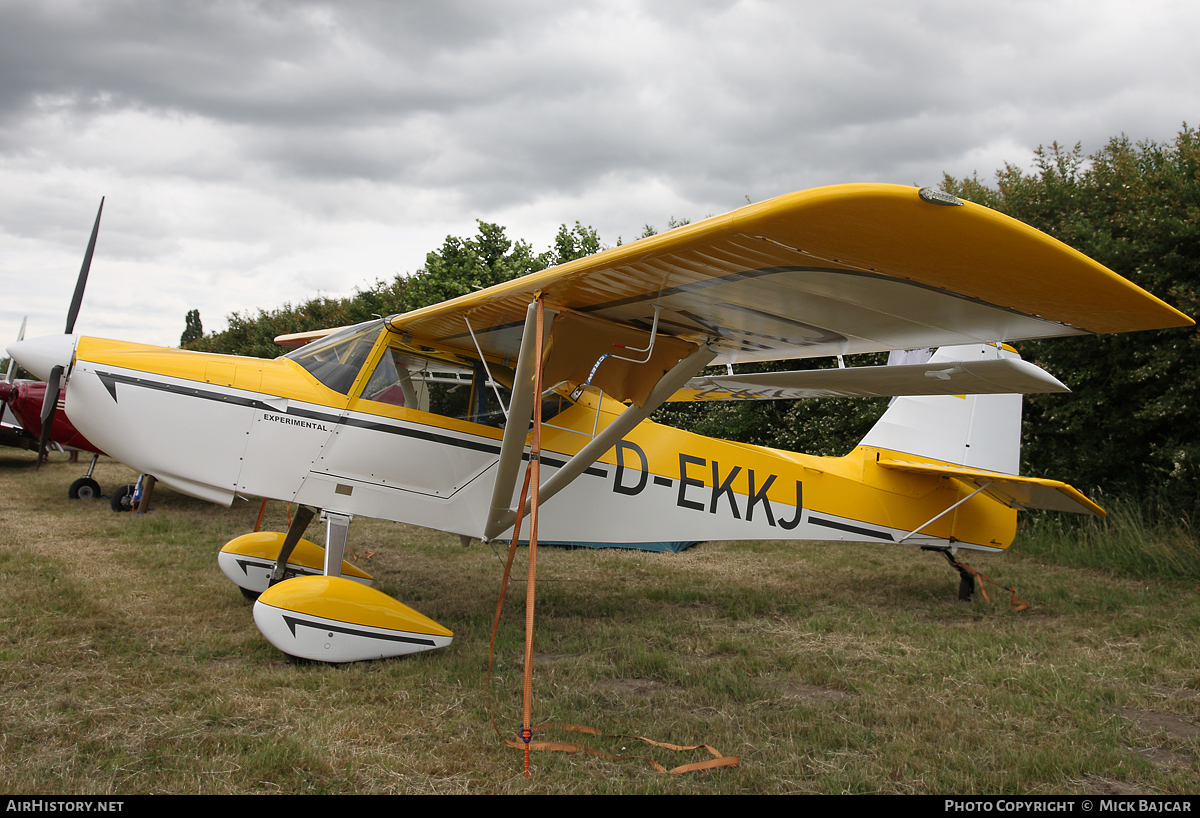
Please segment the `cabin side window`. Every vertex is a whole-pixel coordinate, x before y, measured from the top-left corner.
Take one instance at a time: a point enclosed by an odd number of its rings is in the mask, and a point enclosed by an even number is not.
[[[418,410],[492,426],[504,426],[504,413],[496,394],[497,388],[506,407],[510,397],[508,386],[499,384],[495,390],[482,364],[478,361],[460,360],[449,361],[417,355],[395,347],[388,347],[376,366],[361,395],[364,399]]]
[[[428,405],[428,394],[421,381],[414,381],[408,365],[394,348],[387,348],[362,393],[363,398],[392,405],[419,409]]]

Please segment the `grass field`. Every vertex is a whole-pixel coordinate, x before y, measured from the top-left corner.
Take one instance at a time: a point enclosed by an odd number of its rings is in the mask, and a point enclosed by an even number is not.
[[[740,759],[740,766],[677,776],[658,774],[645,761],[535,752],[532,779],[523,777],[521,757],[493,733],[485,683],[489,634],[503,564],[488,546],[409,527],[357,518],[349,546],[382,589],[456,632],[450,649],[394,660],[344,666],[292,665],[259,635],[244,597],[219,572],[215,555],[225,541],[252,529],[258,502],[223,509],[159,488],[149,515],[113,514],[105,501],[68,501],[65,488],[86,466],[54,462],[35,472],[31,453],[0,450],[0,577],[0,790],[10,793],[1034,793],[1200,793],[1200,675],[1195,646],[1200,624],[1200,595],[1192,582],[1124,579],[1097,569],[1046,564],[1020,550],[970,561],[1001,584],[1015,585],[1031,609],[1014,614],[1002,600],[955,602],[958,578],[940,557],[907,547],[713,542],[680,554],[541,549],[539,563],[534,711],[537,722],[568,722],[680,744],[706,743]],[[497,649],[494,689],[496,721],[511,735],[520,719],[524,584],[511,588]],[[668,767],[704,759],[617,737],[588,740],[606,753],[651,756]],[[134,475],[104,459],[96,474],[106,492]],[[272,504],[267,527],[283,530],[283,506]],[[577,735],[551,731],[546,738],[576,742]]]

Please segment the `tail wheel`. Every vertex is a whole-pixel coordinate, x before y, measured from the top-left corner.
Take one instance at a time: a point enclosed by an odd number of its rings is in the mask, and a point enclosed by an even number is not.
[[[119,488],[113,492],[110,503],[111,507],[114,512],[126,512],[132,510],[136,484],[129,484]]]
[[[101,490],[99,484],[94,480],[87,477],[76,479],[69,487],[68,495],[70,499],[95,499],[101,496]]]

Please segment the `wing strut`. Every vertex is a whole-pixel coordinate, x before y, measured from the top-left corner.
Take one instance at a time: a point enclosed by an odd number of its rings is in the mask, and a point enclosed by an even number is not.
[[[518,476],[530,420],[533,414],[537,336],[537,301],[529,303],[513,384],[507,421],[503,438],[484,536],[484,541],[489,541],[515,522],[515,513],[509,508]],[[555,311],[547,310],[547,318],[552,322]],[[501,518],[508,519],[501,525]]]
[[[632,404],[539,487],[539,502],[543,504],[573,481],[637,425],[671,397],[679,388],[714,359],[718,353],[708,346],[701,346],[681,360],[658,381],[641,407]],[[488,542],[513,525],[518,511],[507,506],[514,487],[525,435],[524,425],[517,419],[529,414],[529,409],[521,409],[524,415],[517,411],[517,389],[514,385],[513,407],[502,445],[497,477],[483,539]],[[525,365],[525,342],[523,338],[521,358],[518,362],[518,384]],[[510,432],[515,436],[519,431],[521,444],[518,449],[515,442],[510,445]],[[523,514],[530,514],[530,501],[526,500]],[[527,316],[526,337],[530,334]],[[512,462],[505,462],[506,454]],[[529,315],[534,314],[532,304]]]

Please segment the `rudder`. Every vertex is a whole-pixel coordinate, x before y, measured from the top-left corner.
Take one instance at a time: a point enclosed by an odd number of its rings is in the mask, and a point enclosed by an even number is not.
[[[1022,396],[1018,394],[897,397],[860,444],[960,466],[1015,475],[1019,473]],[[994,360],[1005,358],[1021,360],[1019,354],[1007,345],[979,344],[939,348],[928,361],[928,377],[937,377],[936,373],[952,369],[955,362]]]

